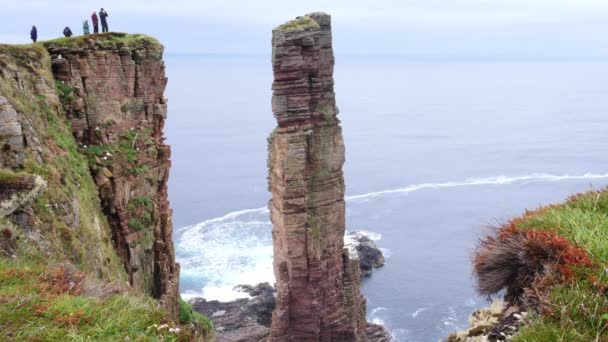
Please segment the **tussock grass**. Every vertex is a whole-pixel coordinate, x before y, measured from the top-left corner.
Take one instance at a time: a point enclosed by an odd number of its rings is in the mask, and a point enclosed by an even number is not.
[[[554,236],[567,240],[575,258],[567,260],[560,265],[576,264],[574,268],[568,270],[558,265],[554,267],[543,266],[542,270],[534,274],[535,281],[524,289],[526,294],[535,293],[533,303],[537,312],[528,325],[524,326],[515,336],[514,341],[522,342],[561,341],[608,341],[608,276],[607,272],[608,260],[608,189],[600,191],[594,191],[572,196],[565,203],[543,207],[533,211],[528,211],[522,216],[511,221],[500,229],[497,236],[489,238],[499,240],[501,235],[505,237],[515,231],[521,234],[544,232],[545,236]],[[590,262],[577,264],[583,258],[580,251],[584,251]],[[552,257],[559,257],[563,262],[563,254],[555,253]],[[519,247],[523,249],[530,247],[525,244]]]

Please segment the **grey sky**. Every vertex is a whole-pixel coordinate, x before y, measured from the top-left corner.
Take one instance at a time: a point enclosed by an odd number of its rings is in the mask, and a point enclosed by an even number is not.
[[[36,23],[41,39],[58,36],[67,24],[76,33],[81,33],[81,22],[102,5],[109,12],[110,29],[118,31],[146,33],[157,37],[166,45],[168,53],[261,54],[268,53],[271,28],[298,15],[317,10],[322,10],[332,14],[337,53],[351,54],[398,55],[442,57],[608,57],[608,0],[349,0],[319,0],[297,1],[275,0],[109,0],[98,1],[77,0],[0,0],[3,19],[0,23],[0,41],[14,43],[27,42],[30,25]]]

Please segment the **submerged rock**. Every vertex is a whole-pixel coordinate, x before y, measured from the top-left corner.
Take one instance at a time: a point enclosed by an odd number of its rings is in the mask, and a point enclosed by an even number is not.
[[[379,268],[384,266],[385,260],[383,253],[377,246],[373,240],[362,232],[358,231],[354,231],[347,234],[345,241],[346,245],[349,249],[351,258],[357,258],[359,261],[360,271],[362,277],[370,277],[374,268]]]

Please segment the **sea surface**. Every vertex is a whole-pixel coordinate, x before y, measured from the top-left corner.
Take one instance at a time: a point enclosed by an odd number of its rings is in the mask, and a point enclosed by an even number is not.
[[[335,75],[337,99],[346,147],[347,229],[368,231],[387,255],[386,265],[363,282],[363,291],[368,300],[368,319],[385,324],[397,341],[437,341],[452,331],[466,327],[467,318],[475,308],[487,305],[487,300],[475,294],[470,259],[477,240],[489,229],[530,208],[561,201],[576,192],[602,188],[608,185],[608,155],[604,146],[608,132],[608,97],[606,91],[608,60],[414,60],[403,57],[337,56]],[[174,217],[176,254],[181,265],[181,289],[183,297],[202,296],[208,299],[229,300],[243,295],[231,289],[241,283],[273,282],[271,232],[266,205],[271,195],[267,192],[266,139],[275,124],[270,107],[272,74],[269,56],[167,56],[169,115],[166,128],[167,141],[172,147],[172,164],[169,191]]]

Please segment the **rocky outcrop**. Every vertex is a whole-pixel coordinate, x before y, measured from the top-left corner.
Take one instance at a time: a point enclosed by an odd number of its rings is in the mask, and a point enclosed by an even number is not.
[[[391,335],[387,332],[385,328],[381,325],[368,322],[366,325],[366,338],[368,342],[390,342],[393,340]]]
[[[449,335],[445,342],[484,342],[511,341],[512,337],[525,322],[527,313],[522,311],[518,306],[508,306],[502,301],[496,300],[487,308],[483,308],[476,311],[469,317],[470,328],[466,330],[456,332]]]
[[[230,302],[208,301],[202,298],[196,298],[191,301],[193,308],[211,319],[214,325],[217,340],[227,342],[238,342],[265,341],[268,335],[271,322],[271,316],[276,304],[275,297],[276,289],[267,283],[262,283],[255,286],[245,285],[239,286],[240,290],[248,294],[252,298],[242,298]]]
[[[362,277],[371,277],[374,268],[379,268],[384,266],[385,260],[383,253],[372,239],[361,232],[355,231],[349,233],[346,235],[345,244],[349,251],[352,259],[356,258],[359,262],[359,266]]]
[[[92,175],[96,183],[104,212],[110,224],[114,246],[124,265],[132,285],[160,299],[175,317],[177,312],[179,265],[175,263],[172,236],[171,210],[167,199],[167,183],[170,165],[170,147],[164,143],[163,129],[167,111],[167,100],[162,96],[167,83],[164,64],[162,60],[163,46],[150,37],[135,36],[122,39],[120,34],[96,36],[75,47],[49,43],[45,45],[51,56],[53,74],[58,83],[59,96],[71,124],[72,132],[89,160]]]
[[[344,182],[342,168],[344,161],[344,147],[333,87],[333,68],[334,64],[330,15],[322,13],[313,13],[289,22],[273,30],[273,48],[272,63],[274,74],[272,109],[278,125],[269,138],[269,190],[272,194],[270,214],[273,225],[274,269],[277,285],[277,306],[273,314],[269,341],[360,341],[365,339],[365,300],[359,292],[360,277],[358,261],[350,259],[344,244],[345,219]]]

